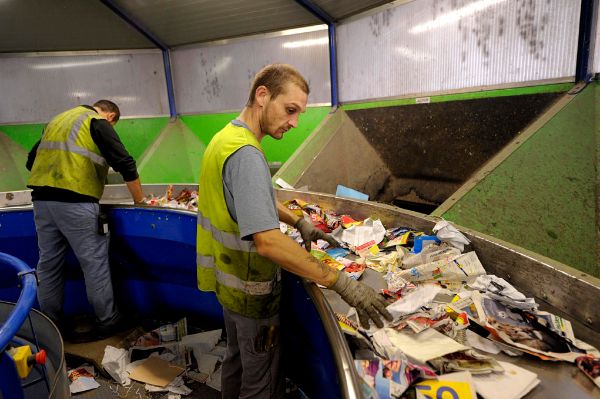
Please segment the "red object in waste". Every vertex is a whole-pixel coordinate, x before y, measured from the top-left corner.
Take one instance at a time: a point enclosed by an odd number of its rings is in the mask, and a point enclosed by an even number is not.
[[[31,365],[36,364],[45,365],[46,361],[46,351],[42,349],[39,352],[34,355],[28,356],[27,363],[27,364],[31,366]]]

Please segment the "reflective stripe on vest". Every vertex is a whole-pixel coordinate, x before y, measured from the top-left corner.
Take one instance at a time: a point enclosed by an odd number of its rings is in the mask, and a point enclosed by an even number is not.
[[[215,267],[214,257],[197,254],[197,266],[209,269],[213,269],[217,280],[222,285],[239,290],[249,295],[267,295],[272,293],[274,288],[281,280],[281,272],[279,269],[273,281],[260,282],[248,281],[244,281],[233,275],[224,272]]]
[[[73,143],[75,142],[40,142],[38,149],[46,149],[61,150],[75,153],[83,156],[90,159],[93,162],[103,167],[107,167],[108,165],[105,158],[86,149],[78,146]]]
[[[200,211],[198,211],[197,224],[210,233],[214,239],[225,247],[232,250],[248,252],[257,252],[253,242],[242,240],[240,236],[236,234],[224,232],[213,226],[208,218],[204,217]]]
[[[90,129],[93,119],[103,119],[96,112],[85,107],[79,106],[58,115],[49,122],[38,145],[36,157],[27,182],[28,187],[46,186],[64,189],[99,199],[102,195],[107,174],[109,168],[106,160],[93,140]]]

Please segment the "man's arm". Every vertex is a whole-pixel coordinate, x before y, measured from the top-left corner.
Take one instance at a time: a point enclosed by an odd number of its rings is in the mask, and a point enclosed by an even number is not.
[[[277,229],[252,234],[258,254],[267,258],[279,265],[284,269],[299,276],[310,280],[330,288],[336,281],[338,277],[338,271],[330,267],[319,261],[290,238],[286,236]]]
[[[90,130],[92,138],[109,165],[117,172],[121,174],[135,203],[141,203],[144,197],[139,176],[137,170],[135,161],[125,148],[113,127],[105,119],[94,119],[91,123],[91,128]]]
[[[99,149],[106,161],[115,171],[123,176],[124,181],[129,182],[136,180],[139,177],[137,172],[136,163],[132,156],[128,153],[113,127],[105,119],[94,119],[91,123],[90,131],[93,140]]]
[[[138,177],[137,179],[136,179],[132,181],[126,182],[127,187],[133,199],[135,204],[142,204],[144,199],[144,196],[140,180]]]
[[[299,276],[328,287],[338,293],[343,300],[356,309],[360,322],[365,328],[369,328],[369,320],[371,320],[380,328],[384,326],[381,317],[391,321],[393,316],[386,309],[387,304],[381,296],[369,286],[350,278],[347,273],[332,268],[319,261],[299,246],[292,240],[276,229],[253,234],[253,238],[259,255],[263,256],[278,264],[284,269]]]

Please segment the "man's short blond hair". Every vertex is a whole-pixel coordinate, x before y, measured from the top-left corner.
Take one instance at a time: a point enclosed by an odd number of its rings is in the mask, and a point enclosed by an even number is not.
[[[247,106],[251,106],[254,102],[257,88],[264,85],[269,91],[271,95],[271,99],[273,99],[284,92],[287,83],[292,83],[298,86],[302,91],[308,95],[310,91],[308,83],[298,70],[289,64],[275,63],[266,66],[258,72],[255,76],[249,96]]]

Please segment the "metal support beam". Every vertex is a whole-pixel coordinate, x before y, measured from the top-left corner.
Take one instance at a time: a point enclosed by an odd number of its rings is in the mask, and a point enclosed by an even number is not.
[[[296,0],[296,2],[315,16],[328,25],[329,41],[330,74],[331,86],[331,101],[333,109],[338,107],[338,97],[337,74],[337,67],[336,40],[335,27],[333,18],[310,0]]]
[[[581,0],[581,7],[579,29],[578,47],[576,65],[576,81],[582,81],[589,82],[593,76],[591,69],[592,65],[595,40],[595,35],[597,20],[598,0]]]
[[[177,114],[176,110],[174,92],[169,51],[169,47],[126,12],[122,9],[112,0],[100,0],[103,4],[113,11],[117,15],[133,27],[162,51],[166,82],[170,115],[172,119],[176,118]]]

